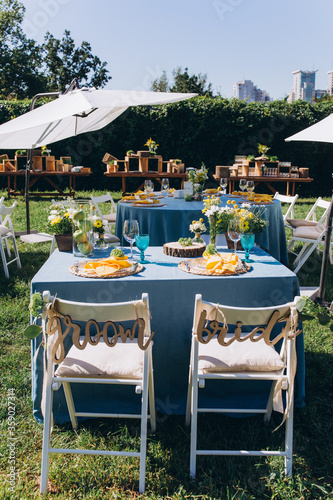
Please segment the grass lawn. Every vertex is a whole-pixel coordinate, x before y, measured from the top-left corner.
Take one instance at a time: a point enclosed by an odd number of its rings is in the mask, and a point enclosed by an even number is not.
[[[275,457],[198,457],[197,482],[189,478],[189,432],[184,423],[184,416],[171,416],[159,415],[156,433],[148,436],[146,483],[146,494],[138,495],[139,466],[138,460],[119,457],[95,457],[72,455],[51,455],[50,468],[50,492],[44,497],[55,499],[120,499],[124,498],[215,499],[333,499],[333,362],[332,331],[315,320],[304,324],[304,334],[306,358],[306,407],[295,409],[293,475],[291,479],[284,478],[283,459]],[[38,485],[41,465],[42,426],[35,421],[32,415],[30,366],[30,344],[22,335],[29,321],[28,307],[31,279],[48,257],[50,243],[35,245],[25,244],[17,241],[23,270],[17,271],[15,262],[9,266],[10,280],[6,279],[1,265],[0,275],[0,500],[26,500],[40,497]],[[202,438],[208,445],[235,448],[242,442],[258,449],[262,446],[283,446],[283,431],[272,432],[281,420],[280,414],[273,414],[271,422],[264,424],[261,416],[242,420],[229,418],[222,415],[201,415],[199,421]],[[55,446],[79,447],[84,445],[102,449],[138,446],[139,428],[130,420],[88,420],[80,424],[77,434],[73,432],[70,425],[54,426],[52,437]],[[47,209],[51,201],[35,197],[30,200],[31,228],[46,232]],[[319,285],[321,257],[314,254],[299,272],[300,285]],[[25,230],[25,206],[23,198],[19,198],[14,223],[15,230]],[[295,217],[304,218],[315,199],[302,199],[297,202]],[[330,265],[326,290],[326,300],[333,301],[333,269]],[[9,484],[10,458],[15,458],[15,486],[12,492]],[[12,401],[15,405],[15,427],[12,437],[8,417],[12,409]],[[86,198],[89,194],[81,191],[77,197]],[[116,200],[120,198],[120,193],[113,193]],[[14,394],[14,401],[8,398]]]

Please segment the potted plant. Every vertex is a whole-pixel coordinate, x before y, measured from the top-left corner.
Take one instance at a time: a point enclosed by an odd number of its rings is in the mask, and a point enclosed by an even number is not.
[[[72,200],[68,200],[57,204],[52,204],[49,210],[50,212],[48,218],[48,229],[54,233],[57,242],[58,248],[60,252],[72,251],[73,241],[72,233],[73,231],[73,217],[75,210],[75,205]]]
[[[128,150],[126,153],[126,156],[131,156],[135,154],[136,153],[132,150]]]
[[[150,155],[155,156],[157,153],[157,147],[160,145],[150,138],[149,138],[145,144],[145,146],[148,146],[149,151]]]

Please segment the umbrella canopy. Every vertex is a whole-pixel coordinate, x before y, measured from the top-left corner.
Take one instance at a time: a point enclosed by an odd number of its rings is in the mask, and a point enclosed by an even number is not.
[[[118,117],[130,106],[165,104],[185,100],[198,95],[196,94],[151,92],[111,90],[99,90],[84,88],[61,94],[55,100],[26,113],[10,121],[0,125],[0,149],[33,149],[46,144],[50,144],[76,135],[101,129]]]
[[[333,143],[333,113],[327,117],[313,125],[285,139],[286,142],[293,141],[307,141],[322,142]]]
[[[333,143],[333,113],[327,117],[313,125],[285,139],[286,142],[295,141],[307,141]],[[331,204],[328,212],[325,238],[325,242],[320,279],[319,294],[319,298],[323,301],[324,299],[328,265],[328,259],[330,248],[332,231],[333,211],[333,197],[332,195]]]

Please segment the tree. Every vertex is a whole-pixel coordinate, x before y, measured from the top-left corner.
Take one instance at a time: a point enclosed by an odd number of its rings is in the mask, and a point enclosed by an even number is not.
[[[207,86],[207,74],[189,75],[187,66],[182,73],[182,68],[178,67],[172,72],[174,79],[174,85],[170,88],[170,92],[184,92],[197,93],[200,95],[213,96],[212,88],[212,84],[210,82]]]
[[[161,77],[154,80],[151,85],[151,90],[163,92],[172,92],[195,93],[212,97],[213,95],[211,82],[207,84],[207,75],[199,73],[200,74],[190,76],[188,72],[187,66],[183,72],[181,67],[174,69],[172,73],[174,80],[172,87],[169,83],[166,72],[164,70]]]
[[[57,41],[50,33],[46,34],[44,44],[40,46],[33,40],[28,38],[21,27],[24,18],[25,8],[23,4],[17,0],[0,0],[0,98],[6,98],[11,95],[20,98],[31,97],[38,92],[57,91],[63,91],[73,78],[77,78],[79,84],[84,84],[88,86],[102,87],[111,79],[106,68],[106,62],[102,62],[98,57],[92,54],[90,44],[85,41],[79,47],[75,47],[75,42],[70,36],[70,32],[66,30],[62,39]]]
[[[47,90],[63,91],[73,78],[77,79],[79,83],[87,86],[102,87],[111,79],[106,68],[107,63],[102,61],[91,53],[91,47],[88,42],[83,41],[80,47],[75,48],[75,43],[68,30],[65,30],[63,38],[59,40],[55,38],[48,31],[45,37],[45,42],[42,47],[44,56],[45,74],[47,82]]]
[[[16,0],[0,0],[0,66],[1,70],[0,75],[0,97],[5,98],[10,95],[14,95],[22,99],[39,91],[41,82],[44,83],[44,79],[40,72],[42,61],[42,56],[41,49],[34,40],[28,39],[20,26],[23,20],[25,9],[23,5]]]
[[[152,91],[163,92],[169,92],[169,84],[167,75],[165,70],[164,70],[160,78],[158,78],[153,81],[151,85],[151,89]]]

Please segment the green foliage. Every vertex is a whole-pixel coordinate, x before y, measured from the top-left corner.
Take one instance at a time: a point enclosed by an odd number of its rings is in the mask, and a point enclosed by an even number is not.
[[[188,238],[179,238],[178,242],[181,246],[185,247],[186,246],[191,246],[192,244],[192,240],[189,236]]]
[[[124,252],[119,248],[114,248],[111,252],[111,257],[122,258],[124,258]]]
[[[173,85],[170,85],[166,71],[163,71],[161,76],[153,81],[151,85],[151,91],[167,92],[196,93],[200,95],[213,96],[212,88],[212,84],[207,82],[207,75],[199,73],[198,75],[193,74],[190,77],[187,66],[183,72],[182,67],[178,67],[172,71],[173,79]]]

